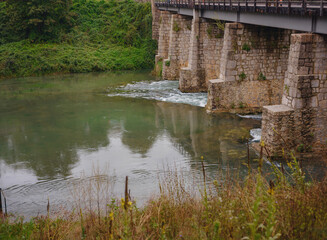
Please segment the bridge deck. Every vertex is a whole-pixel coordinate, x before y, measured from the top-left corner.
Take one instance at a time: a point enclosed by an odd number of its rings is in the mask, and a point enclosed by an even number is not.
[[[259,1],[251,0],[199,0],[156,0],[155,3],[160,10],[166,10],[176,12],[183,15],[193,16],[193,9],[197,9],[201,11],[201,17],[212,19],[216,19],[264,26],[282,28],[316,33],[327,34],[327,0],[314,0],[310,1],[304,0],[303,1],[277,0],[272,1],[268,0],[257,0]]]

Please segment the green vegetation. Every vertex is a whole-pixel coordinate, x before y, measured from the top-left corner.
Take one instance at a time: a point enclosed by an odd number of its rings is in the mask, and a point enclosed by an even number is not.
[[[219,30],[221,30],[223,33],[225,29],[225,22],[221,21],[219,19],[215,21],[215,23]]]
[[[157,63],[155,67],[155,70],[153,72],[154,75],[161,78],[162,76],[163,63],[163,59],[161,58],[160,58]]]
[[[60,34],[68,32],[73,23],[73,14],[70,10],[72,6],[72,0],[51,0],[47,1],[31,0],[26,1],[22,0],[6,0],[2,3],[0,12],[2,13],[1,24],[1,38],[0,42],[13,41],[18,41],[24,39],[29,39],[32,41],[46,41],[60,38]]]
[[[287,171],[272,164],[273,180],[267,180],[261,174],[262,158],[260,158],[258,170],[249,169],[248,177],[242,182],[236,181],[234,176],[223,178],[221,173],[216,179],[210,182],[206,179],[206,167],[202,159],[203,185],[197,190],[185,184],[185,179],[176,171],[167,172],[160,182],[160,194],[145,204],[143,208],[138,208],[130,198],[126,187],[125,196],[121,201],[112,199],[103,206],[103,210],[99,209],[101,201],[93,202],[94,209],[83,209],[77,206],[74,212],[69,213],[65,212],[61,217],[51,217],[49,211],[46,217],[38,217],[25,223],[20,219],[4,218],[0,223],[0,239],[7,239],[326,239],[327,235],[327,180],[309,183],[304,181],[305,176],[297,160],[293,158],[287,164]],[[87,187],[95,188],[84,194],[95,194],[105,188],[98,183],[105,184],[100,176],[89,180]],[[88,195],[81,198],[90,199]]]
[[[289,96],[289,87],[286,83],[284,86],[284,89]]]
[[[306,152],[312,152],[312,146],[310,145],[305,145],[302,143],[298,145],[296,151],[301,153]]]
[[[207,29],[207,33],[209,37],[209,38],[213,38],[213,26],[211,25],[209,25]]]
[[[250,46],[246,43],[244,43],[242,47],[242,50],[244,50],[248,52],[251,50]]]
[[[173,28],[173,29],[175,32],[179,32],[181,29],[177,22],[174,21]]]
[[[266,80],[266,77],[261,71],[258,76],[258,80]]]
[[[36,0],[24,1],[9,0],[0,3],[0,78],[48,74],[62,72],[81,72],[152,68],[156,45],[152,39],[151,24],[152,19],[150,3],[138,3],[131,0],[120,1],[116,0],[62,0],[40,1]]]
[[[223,36],[223,30],[220,30],[222,29],[218,26],[220,26],[217,22],[216,25],[218,28],[218,30],[215,34],[213,25],[209,25],[207,29],[207,33],[210,39],[211,38],[222,38]],[[220,25],[223,26],[225,25]]]
[[[26,41],[19,42],[0,45],[0,76],[5,77],[38,75],[61,72],[68,72],[72,73],[83,72],[105,71],[112,70],[149,68],[152,63],[152,56],[142,48],[126,47],[116,45],[110,46],[92,44],[84,45],[73,45],[65,43],[59,44],[51,43],[35,44],[31,44]]]
[[[241,74],[239,76],[239,80],[241,81],[246,80],[244,79],[248,76],[243,72],[241,72]]]
[[[246,104],[242,102],[239,102],[239,108],[243,109],[244,108],[246,107]]]

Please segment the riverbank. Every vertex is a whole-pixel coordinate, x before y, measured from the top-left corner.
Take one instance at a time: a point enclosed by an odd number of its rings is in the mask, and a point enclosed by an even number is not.
[[[4,239],[141,239],[325,239],[327,235],[327,183],[326,179],[319,182],[305,182],[303,173],[297,161],[288,162],[289,174],[273,166],[275,180],[268,182],[261,176],[260,171],[252,171],[241,184],[232,177],[225,179],[219,178],[197,189],[187,186],[179,173],[173,172],[168,173],[160,182],[160,194],[149,201],[141,208],[136,207],[135,203],[127,195],[121,200],[112,200],[101,206],[99,200],[88,204],[89,208],[80,209],[76,207],[75,211],[63,213],[57,217],[49,212],[47,217],[38,217],[29,222],[9,219],[2,220],[0,227],[0,237]],[[99,189],[98,181],[95,181],[93,187]],[[84,200],[88,202],[89,196],[83,195]]]
[[[151,19],[151,3],[140,3],[129,0],[121,1],[73,0],[69,6],[67,13],[68,22],[63,23],[59,21],[61,29],[55,37],[47,38],[52,34],[47,30],[37,36],[25,35],[13,31],[15,27],[12,23],[15,19],[5,23],[10,19],[9,13],[9,3],[0,2],[0,30],[0,79],[17,77],[36,76],[60,73],[74,73],[99,72],[117,70],[136,70],[153,68],[156,45],[152,38]],[[20,28],[19,21],[15,21],[16,27]],[[39,20],[45,23],[49,20]],[[27,28],[26,33],[32,30]]]
[[[152,67],[152,57],[147,48],[126,47],[116,45],[94,44],[77,45],[49,43],[37,44],[32,44],[25,41],[19,42],[0,45],[0,78],[11,78],[15,77],[38,76],[59,73],[74,73],[99,72],[117,70],[129,70],[148,69]]]

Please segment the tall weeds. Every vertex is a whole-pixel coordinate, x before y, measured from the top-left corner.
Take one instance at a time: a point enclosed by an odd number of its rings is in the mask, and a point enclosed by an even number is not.
[[[171,170],[161,177],[159,186],[160,192],[158,196],[152,198],[142,208],[138,208],[128,194],[120,201],[110,198],[105,200],[106,204],[104,208],[95,203],[100,201],[96,193],[100,191],[101,184],[97,184],[98,179],[91,188],[95,191],[92,199],[86,198],[86,203],[91,204],[74,211],[58,218],[37,218],[27,223],[7,219],[2,221],[0,225],[0,238],[22,239],[22,235],[27,239],[187,239],[327,239],[327,180],[309,183],[304,181],[304,175],[297,160],[293,158],[288,164],[288,172],[272,164],[274,179],[269,181],[259,171],[252,170],[244,181],[233,181],[233,179],[223,179],[219,176],[212,182],[205,181],[198,186],[198,190],[188,184],[181,172]],[[206,167],[203,161],[203,177],[205,177]]]

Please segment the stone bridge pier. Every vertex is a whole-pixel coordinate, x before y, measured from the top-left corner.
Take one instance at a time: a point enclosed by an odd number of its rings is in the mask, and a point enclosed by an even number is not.
[[[287,68],[287,62],[289,50],[290,34],[290,30],[277,29],[237,23],[226,23],[225,28],[223,44],[220,54],[220,73],[218,78],[209,80],[207,109],[210,111],[218,111],[251,112],[260,111],[264,105],[280,104],[282,96],[282,88],[284,76]]]
[[[283,91],[282,104],[278,105],[266,106],[263,109],[262,132],[262,138],[272,156],[276,155],[280,156],[283,150],[294,150],[298,152],[322,152],[326,153],[327,139],[327,37],[322,35],[302,33],[303,34],[292,34],[287,69],[283,86]]]
[[[156,57],[156,71],[163,79],[174,80],[179,80],[179,89],[183,92],[208,92],[208,100],[206,108],[209,112],[224,111],[243,113],[263,112],[262,129],[262,139],[265,143],[271,156],[280,155],[283,149],[288,150],[294,149],[300,152],[317,152],[326,151],[327,141],[327,35],[300,33],[294,30],[223,21],[203,17],[201,11],[194,9],[188,15],[178,14],[173,11],[155,11],[155,18],[159,23],[153,25],[155,34],[158,40],[158,53]]]
[[[156,74],[164,79],[171,80],[179,80],[179,87],[182,92],[207,92],[210,79],[214,79],[219,76],[220,54],[223,44],[224,29],[220,27],[215,21],[199,17],[199,11],[193,10],[193,17],[180,15],[166,11],[159,11],[160,17],[156,16],[160,24],[153,30],[158,33],[158,53],[155,59],[155,68]]]

